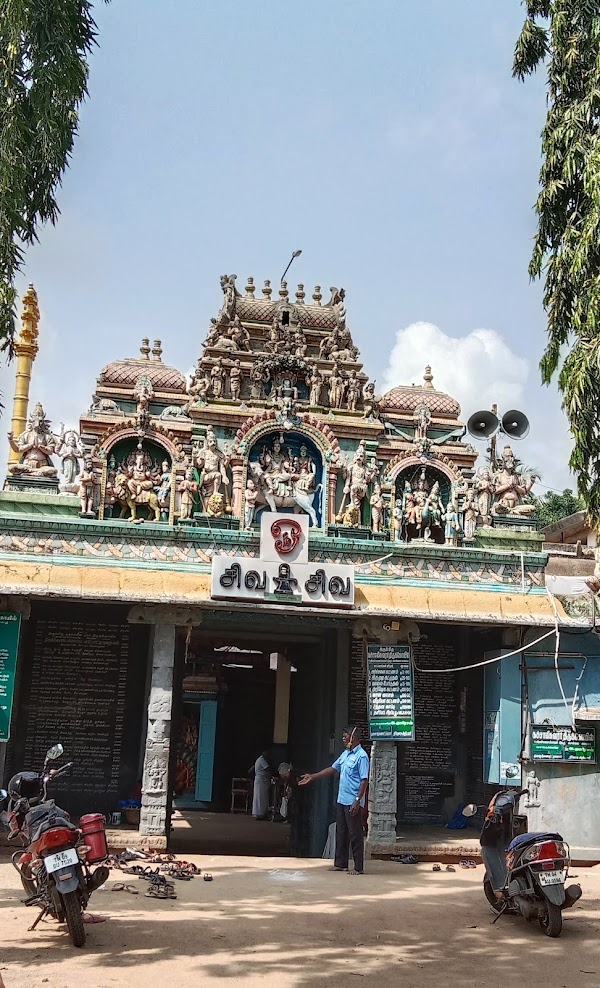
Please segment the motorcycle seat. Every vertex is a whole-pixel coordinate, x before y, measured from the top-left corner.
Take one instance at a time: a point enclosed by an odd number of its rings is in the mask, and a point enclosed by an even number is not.
[[[529,832],[527,833],[518,835],[509,843],[507,851],[512,851],[522,849],[529,845],[543,840],[562,841],[563,839],[561,835],[557,833],[545,832]]]
[[[45,802],[31,809],[27,814],[25,820],[25,825],[30,837],[30,841],[37,841],[42,834],[55,827],[63,827],[73,831],[78,830],[69,820],[67,814],[52,802]]]

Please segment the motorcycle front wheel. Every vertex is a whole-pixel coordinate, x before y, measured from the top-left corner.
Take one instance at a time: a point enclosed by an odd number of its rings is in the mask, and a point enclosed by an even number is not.
[[[86,941],[86,934],[80,900],[77,891],[73,891],[62,894],[65,916],[67,925],[72,942],[75,947],[83,947]]]
[[[546,913],[539,917],[539,922],[546,935],[553,938],[560,936],[562,929],[562,913],[560,907],[554,903],[546,901]]]

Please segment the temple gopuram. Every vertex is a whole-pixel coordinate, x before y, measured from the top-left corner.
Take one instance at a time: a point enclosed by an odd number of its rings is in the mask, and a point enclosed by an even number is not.
[[[481,802],[502,785],[526,786],[531,825],[546,823],[567,767],[536,757],[535,728],[587,734],[575,777],[596,786],[595,731],[586,718],[554,713],[549,726],[535,712],[554,701],[554,641],[574,630],[583,639],[591,617],[567,597],[550,596],[545,587],[546,556],[528,495],[535,483],[507,440],[482,463],[468,439],[457,400],[438,389],[425,353],[422,383],[403,383],[380,395],[363,364],[349,325],[344,289],[288,292],[288,284],[238,287],[235,274],[220,278],[221,299],[190,378],[165,361],[162,341],[143,338],[137,355],[115,360],[100,370],[79,423],[54,429],[59,409],[36,404],[34,363],[40,341],[38,300],[32,285],[24,296],[6,477],[0,496],[0,561],[4,619],[20,629],[0,769],[36,768],[49,744],[60,741],[74,767],[57,796],[71,812],[114,812],[142,797],[134,827],[147,843],[166,847],[172,821],[200,809],[218,816],[244,806],[246,768],[265,749],[303,773],[333,761],[344,723],[359,724],[372,757],[367,840],[372,854],[394,853],[397,827],[443,824],[463,801]],[[303,791],[288,826],[291,854],[321,855],[333,815],[334,793],[326,784]],[[527,660],[548,671],[522,686]],[[600,839],[595,831],[578,839],[589,858]]]

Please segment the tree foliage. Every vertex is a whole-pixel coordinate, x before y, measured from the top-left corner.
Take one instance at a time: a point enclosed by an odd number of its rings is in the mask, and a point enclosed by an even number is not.
[[[548,319],[548,342],[540,364],[543,382],[549,383],[556,374],[575,443],[569,464],[577,476],[578,489],[593,524],[600,525],[600,150],[600,0],[525,0],[527,16],[516,46],[513,71],[521,81],[543,64],[547,65],[547,116],[542,135],[542,164],[539,195],[536,204],[538,226],[530,267],[531,278],[544,277],[544,304]]]
[[[535,505],[538,527],[542,528],[555,523],[568,516],[582,510],[584,506],[582,501],[571,489],[566,489],[561,493],[550,491],[541,496],[530,494],[528,498],[529,502]]]
[[[0,7],[0,347],[11,349],[15,324],[15,278],[23,263],[25,246],[36,241],[40,225],[48,221],[55,223],[59,213],[56,194],[70,157],[78,124],[78,108],[87,93],[88,65],[87,58],[95,43],[96,29],[90,0],[1,0]]]

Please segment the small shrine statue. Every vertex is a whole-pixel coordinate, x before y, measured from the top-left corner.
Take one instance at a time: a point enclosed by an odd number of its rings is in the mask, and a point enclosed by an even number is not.
[[[57,478],[57,470],[52,464],[51,457],[56,451],[57,439],[50,430],[50,423],[46,418],[42,405],[38,402],[29,417],[27,428],[22,434],[15,438],[12,432],[8,433],[9,444],[14,451],[19,454],[21,458],[19,463],[9,466],[8,472],[17,477],[22,475],[35,478]]]
[[[360,382],[357,377],[357,373],[355,369],[352,369],[347,381],[347,389],[346,394],[348,407],[350,411],[355,412],[361,393],[361,387]]]
[[[440,495],[439,483],[435,481],[432,486],[430,492],[425,501],[422,514],[422,528],[423,536],[426,541],[430,541],[433,533],[437,530],[441,531],[445,515],[443,506]]]
[[[464,508],[463,525],[465,541],[473,541],[475,537],[478,509],[473,491],[469,490],[464,501]]]
[[[445,528],[445,543],[448,545],[456,545],[461,530],[457,506],[455,501],[451,500],[446,507]]]
[[[212,393],[214,398],[217,399],[222,396],[226,372],[222,364],[221,358],[219,356],[211,369],[210,374]]]
[[[252,367],[250,374],[251,386],[251,398],[256,399],[260,399],[263,395],[265,379],[263,367],[257,362],[255,362]]]
[[[243,326],[238,315],[235,315],[229,332],[229,337],[235,349],[243,351],[247,351],[250,350],[250,338],[248,330]]]
[[[367,382],[363,389],[363,394],[364,408],[363,417],[366,419],[374,418],[379,419],[379,401],[375,394],[375,382]]]
[[[294,492],[308,495],[314,492],[316,477],[316,464],[310,456],[306,444],[302,443],[299,450],[299,457],[295,458],[293,468]]]
[[[371,525],[373,533],[377,534],[381,532],[381,527],[383,519],[385,503],[381,490],[381,485],[376,483],[370,499],[371,513]]]
[[[339,366],[336,360],[334,363],[329,381],[329,404],[332,409],[340,409],[342,406],[346,385]]]
[[[494,489],[494,502],[491,514],[507,514],[517,516],[527,516],[535,513],[535,505],[523,503],[523,499],[531,490],[537,478],[535,474],[526,474],[515,456],[510,446],[506,445],[498,462],[498,468],[493,475]]]
[[[307,352],[307,346],[303,331],[299,326],[293,337],[294,352],[297,357],[304,358]]]
[[[394,505],[392,521],[393,525],[394,540],[398,541],[402,538],[403,526],[403,510],[401,502],[396,502]]]
[[[414,412],[415,424],[415,439],[426,439],[428,430],[431,420],[431,413],[427,405],[422,402],[417,407]]]
[[[65,433],[61,428],[61,434],[59,438],[59,445],[56,451],[57,455],[61,457],[62,469],[66,490],[77,489],[77,478],[80,472],[80,461],[83,457],[84,453],[78,433],[73,430],[69,430]]]
[[[484,525],[490,525],[494,490],[494,481],[492,473],[489,466],[479,468],[474,484],[474,491],[477,497],[477,503],[478,515]]]
[[[171,468],[168,460],[163,460],[161,467],[161,474],[160,483],[156,491],[161,512],[161,516],[166,520],[164,516],[168,517],[170,505],[171,487],[172,483],[171,476]]]
[[[249,478],[247,481],[244,504],[244,528],[248,529],[251,528],[254,518],[255,511],[258,492],[256,485],[253,479]]]
[[[180,507],[179,516],[181,520],[186,520],[192,517],[195,496],[198,491],[198,484],[195,480],[194,475],[194,471],[191,467],[186,470],[184,478],[180,483],[178,489],[180,496]]]
[[[352,461],[344,470],[345,482],[342,504],[338,517],[346,527],[359,527],[362,522],[362,505],[366,495],[368,486],[376,472],[367,466],[365,441],[361,439]],[[344,511],[348,497],[349,501],[348,508]]]
[[[85,458],[84,465],[79,475],[79,487],[78,492],[81,503],[81,517],[90,518],[96,517],[97,493],[99,492],[100,482],[94,471],[92,458]]]
[[[311,406],[319,406],[321,403],[321,392],[323,380],[316,363],[312,367],[310,376],[308,377],[307,382],[310,388],[310,397],[309,401]]]
[[[225,505],[225,498],[221,491],[222,487],[229,488],[229,480],[227,472],[228,458],[219,448],[214,431],[209,427],[206,434],[204,445],[195,454],[195,466],[200,472],[200,489],[204,510],[213,515],[224,513]]]
[[[134,394],[137,400],[137,410],[136,421],[138,428],[144,430],[148,427],[150,420],[150,413],[149,408],[150,402],[154,395],[154,390],[148,375],[142,374],[137,381],[134,390]]]
[[[196,400],[205,401],[207,400],[208,393],[211,387],[211,382],[207,375],[205,370],[201,366],[199,362],[189,387],[188,392],[190,396]]]
[[[240,361],[241,360],[237,359],[233,361],[233,365],[230,370],[229,376],[230,392],[232,400],[236,401],[240,399],[242,380],[242,373]]]

